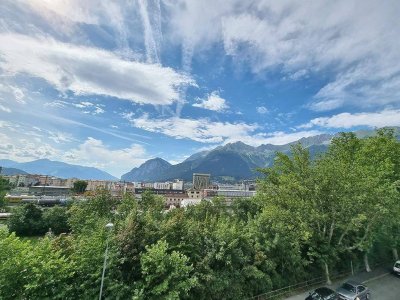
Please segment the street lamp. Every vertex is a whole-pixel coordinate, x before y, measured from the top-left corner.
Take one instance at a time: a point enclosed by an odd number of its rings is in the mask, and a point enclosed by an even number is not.
[[[102,294],[104,279],[106,267],[106,264],[108,252],[109,242],[108,236],[107,234],[106,244],[106,248],[105,252],[103,268],[101,282],[100,292],[99,296],[99,300],[103,299],[102,298]],[[109,223],[105,225],[105,226],[108,231],[111,231],[114,225],[115,224]]]

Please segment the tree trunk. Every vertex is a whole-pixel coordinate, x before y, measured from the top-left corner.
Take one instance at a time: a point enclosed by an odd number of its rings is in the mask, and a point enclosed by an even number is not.
[[[370,268],[368,259],[368,255],[366,252],[364,255],[364,260],[365,268],[366,272],[371,272],[371,268]]]
[[[331,285],[332,283],[331,279],[330,278],[329,268],[327,263],[325,262],[324,261],[324,266],[326,278],[326,283],[327,285]]]
[[[393,257],[396,262],[399,258],[398,252],[396,248],[392,248]]]

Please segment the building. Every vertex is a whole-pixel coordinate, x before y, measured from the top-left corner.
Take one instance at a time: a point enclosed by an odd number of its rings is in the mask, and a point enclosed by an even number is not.
[[[191,199],[202,199],[204,195],[204,194],[203,190],[199,191],[200,190],[189,189],[188,191],[187,189],[188,198]]]
[[[184,194],[180,193],[178,194],[166,194],[164,195],[166,208],[167,207],[169,207],[173,205],[175,207],[179,207],[181,206],[181,202],[185,200],[188,200],[188,198],[187,194]]]
[[[20,175],[16,175],[2,176],[2,177],[8,180],[11,185],[18,187],[26,187],[37,184],[38,182],[37,176],[36,175],[24,174],[18,174]]]
[[[176,179],[172,184],[172,189],[175,190],[184,190],[184,184],[183,180]]]
[[[153,184],[153,188],[158,190],[159,189],[165,190],[166,189],[171,189],[172,187],[172,183],[168,182],[156,182]]]
[[[231,204],[233,200],[237,199],[250,198],[255,196],[257,192],[253,191],[239,190],[221,190],[205,189],[204,192],[204,199],[210,200],[211,199],[215,197],[223,197],[225,201],[226,204],[229,205]]]
[[[154,194],[159,195],[178,194],[182,195],[186,195],[186,192],[182,190],[163,189],[156,189],[140,188],[136,188],[134,189],[135,195],[140,195],[146,191],[149,191]]]
[[[200,199],[185,199],[181,201],[181,205],[179,206],[183,207],[187,207],[191,205],[196,205],[200,204],[202,200]]]
[[[249,198],[255,196],[256,192],[255,191],[237,190],[230,190],[232,189],[226,190],[217,190],[208,189],[204,190],[204,197],[206,198],[210,198],[218,196],[224,197],[228,199],[239,198]]]
[[[56,196],[65,196],[69,195],[70,191],[70,187],[56,186],[32,186],[30,187],[29,188],[29,194],[33,195],[37,195]]]
[[[197,191],[198,191],[209,188],[210,184],[210,174],[193,173],[193,189]]]

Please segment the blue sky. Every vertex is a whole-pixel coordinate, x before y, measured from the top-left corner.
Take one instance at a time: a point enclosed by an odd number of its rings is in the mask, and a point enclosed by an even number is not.
[[[21,161],[45,158],[101,168],[118,177],[151,157],[161,157],[173,163],[180,162],[193,153],[240,140],[254,146],[267,143],[282,144],[315,134],[387,126],[400,126],[400,1],[330,1],[148,0],[111,1],[3,0],[0,5],[0,157]]]

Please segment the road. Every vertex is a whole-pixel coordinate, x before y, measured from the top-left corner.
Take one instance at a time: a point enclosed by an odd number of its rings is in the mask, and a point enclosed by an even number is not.
[[[363,273],[352,277],[351,279],[364,283],[371,291],[371,300],[400,300],[400,276],[396,276],[391,273],[389,268],[383,268],[372,273]],[[287,298],[287,300],[304,300],[308,296],[308,292],[306,292],[298,295]],[[342,280],[334,283],[331,288],[335,289],[347,279]]]
[[[370,281],[365,283],[371,290],[371,299],[382,300],[400,300],[400,277],[392,274],[388,274],[378,279]]]

